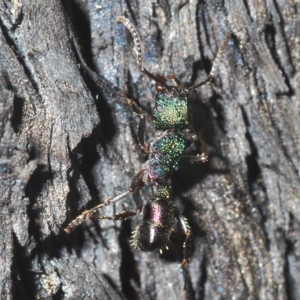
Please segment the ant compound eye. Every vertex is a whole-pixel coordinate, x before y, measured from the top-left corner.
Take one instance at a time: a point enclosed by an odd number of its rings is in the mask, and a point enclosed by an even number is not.
[[[164,110],[164,107],[161,105],[160,104],[156,105],[156,110],[159,114],[160,113]]]

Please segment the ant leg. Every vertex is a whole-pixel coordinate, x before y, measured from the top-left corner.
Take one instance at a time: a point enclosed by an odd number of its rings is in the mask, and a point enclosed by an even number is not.
[[[178,215],[179,221],[185,235],[185,240],[183,246],[183,260],[180,266],[183,267],[189,264],[192,250],[191,231],[186,218],[182,215],[181,215],[177,209],[176,207],[175,210]]]
[[[113,91],[119,95],[125,103],[127,105],[131,107],[132,111],[136,113],[141,116],[142,116],[142,109],[131,99],[127,97],[126,96],[122,91],[115,87],[108,81],[98,74],[91,69],[89,67],[86,63],[82,56],[79,45],[78,44],[75,38],[73,38],[73,44],[77,55],[81,65],[83,68],[88,74],[97,86],[105,92],[109,94]]]
[[[118,92],[118,93],[126,104],[131,107],[132,111],[137,114],[140,118],[140,121],[138,127],[138,138],[139,144],[141,148],[145,153],[149,153],[149,149],[148,146],[145,145],[144,137],[145,129],[145,117],[142,113],[142,108],[135,102],[131,99],[126,96],[123,92],[119,91]]]
[[[86,63],[83,57],[82,56],[80,47],[75,37],[73,35],[72,42],[76,53],[79,60],[80,64],[90,77],[97,86],[105,93],[109,95],[110,95],[117,90],[111,83],[102,76],[101,76],[91,69],[90,68]]]
[[[140,213],[142,209],[143,205],[143,202],[140,194],[140,190],[143,186],[147,184],[147,181],[145,177],[147,173],[146,174],[146,169],[144,169],[142,168],[132,179],[131,184],[129,188],[129,191],[132,192],[132,196],[134,201],[136,205],[136,209],[137,213]]]
[[[110,84],[103,78],[89,68],[85,62],[81,54],[78,44],[74,40],[74,46],[81,64],[91,78],[95,83],[97,85],[107,93],[111,92],[112,90],[116,91],[116,93],[120,95],[123,100],[127,105],[131,107],[132,111],[136,113],[140,116],[140,121],[138,129],[138,133],[139,143],[142,149],[147,153],[149,152],[147,147],[144,142],[145,121],[145,117],[142,113],[142,109],[131,99],[127,97],[126,96],[123,92],[117,89]],[[107,87],[110,86],[110,88]]]
[[[89,210],[87,210],[82,213],[72,221],[69,224],[64,230],[66,233],[70,233],[73,229],[87,220],[93,218],[95,213],[97,213],[98,210],[105,206],[108,206],[120,200],[130,192],[129,190],[128,190],[106,200],[104,203],[100,204]]]
[[[133,210],[129,210],[127,211],[123,211],[114,215],[113,220],[125,220],[129,219],[137,214],[137,211]]]
[[[129,219],[137,214],[138,213],[134,210],[129,210],[127,211],[123,211],[114,215],[113,217],[107,216],[105,215],[93,216],[89,219],[100,219],[117,220],[125,220]]]
[[[136,210],[139,214],[141,212],[143,205],[142,199],[140,193],[140,189],[137,189],[133,191],[133,199],[136,205]]]
[[[132,111],[140,116],[142,115],[142,108],[135,102],[131,99],[127,97],[124,93],[125,92],[119,91],[118,92],[118,93],[121,97],[122,98],[124,103],[129,106],[130,106],[130,107]]]
[[[183,155],[182,157],[183,159],[187,159],[190,163],[195,163],[202,162],[204,163],[208,161],[209,154],[208,151],[204,151],[207,150],[208,150],[208,147],[205,141],[197,136],[197,135],[189,130],[188,130],[184,132],[184,136],[186,139],[188,141],[192,143],[196,142],[197,140],[201,145],[201,149],[203,152],[202,151],[201,155],[191,156]]]
[[[202,153],[201,155],[199,154],[195,156],[191,156],[183,155],[182,158],[184,161],[185,163],[185,159],[188,163],[192,164],[195,163],[204,163],[208,161],[208,157],[209,157],[207,153]]]
[[[216,70],[217,66],[219,63],[223,52],[229,40],[231,35],[230,32],[226,32],[226,35],[224,40],[220,48],[219,49],[213,64],[211,69],[210,73],[206,79],[199,83],[189,88],[188,89],[188,90],[192,90],[197,88],[210,82],[211,82],[212,79]]]
[[[149,153],[149,147],[145,145],[144,137],[145,135],[145,117],[144,115],[140,115],[140,120],[138,128],[138,137],[140,146],[145,153]]]
[[[132,111],[136,113],[140,116],[140,121],[138,129],[138,133],[139,143],[142,149],[147,153],[149,152],[148,147],[145,145],[144,140],[145,122],[145,118],[143,114],[142,115],[142,110],[133,100],[128,98],[121,90],[119,90],[106,80],[95,72],[90,69],[84,60],[80,51],[80,49],[75,38],[73,38],[73,44],[77,54],[80,63],[84,69],[88,74],[97,86],[101,88],[105,93],[109,94],[113,91],[120,95],[123,100],[127,105],[131,107]]]
[[[121,22],[125,25],[132,35],[134,43],[137,49],[138,61],[138,66],[141,72],[147,75],[147,76],[166,88],[167,90],[171,90],[170,89],[168,85],[166,85],[165,81],[161,80],[160,76],[156,76],[148,71],[143,65],[142,60],[142,56],[141,43],[139,35],[136,28],[135,27],[129,20],[122,16],[118,16],[117,18],[117,22]]]

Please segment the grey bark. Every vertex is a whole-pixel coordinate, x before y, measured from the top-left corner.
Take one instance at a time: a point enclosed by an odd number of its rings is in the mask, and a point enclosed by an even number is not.
[[[218,299],[300,299],[299,255],[300,187],[299,182],[300,10],[299,2],[271,1],[207,1],[156,1],[49,1],[1,0],[0,5],[0,87],[0,173],[0,206],[1,242],[0,287],[1,299]],[[144,46],[144,63],[153,73],[174,74],[184,82],[195,84],[206,77],[226,31],[232,31],[232,39],[225,51],[212,84],[200,88],[191,95],[194,114],[200,118],[196,133],[205,140],[210,156],[207,164],[180,165],[172,178],[174,202],[187,218],[193,233],[194,248],[188,274],[178,268],[182,255],[182,237],[179,229],[170,242],[170,250],[162,255],[137,251],[129,246],[130,231],[140,222],[140,216],[126,222],[90,221],[80,226],[67,237],[62,229],[81,212],[128,188],[131,179],[147,158],[138,146],[136,128],[139,120],[113,92],[113,86],[121,89],[144,108],[147,119],[146,140],[151,141],[155,136],[151,115],[154,104],[155,84],[139,72],[127,30],[115,21],[118,15],[127,16],[137,27]],[[107,84],[100,89],[82,68],[74,49],[74,35],[81,47],[84,58]],[[129,198],[105,210],[105,215],[134,208],[133,199]],[[151,189],[144,188],[144,202],[151,198]]]

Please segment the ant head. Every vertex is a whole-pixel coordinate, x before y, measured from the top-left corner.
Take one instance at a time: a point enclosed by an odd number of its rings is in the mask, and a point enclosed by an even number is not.
[[[172,81],[176,85],[170,86],[166,85],[167,79],[160,75],[160,82],[157,82],[156,87],[156,91],[155,108],[153,114],[153,118],[156,129],[160,130],[175,129],[179,129],[183,130],[188,128],[189,121],[188,106],[188,95],[185,89],[179,85],[179,81],[172,75],[168,76]]]

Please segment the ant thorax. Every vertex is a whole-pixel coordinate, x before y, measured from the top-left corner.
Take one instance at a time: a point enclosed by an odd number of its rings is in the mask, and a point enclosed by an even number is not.
[[[176,168],[182,156],[186,149],[187,145],[187,141],[182,135],[178,133],[173,133],[165,132],[152,143],[150,150],[151,155],[149,161],[149,182],[154,182],[158,181],[161,182],[169,178],[174,169]]]

